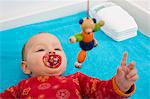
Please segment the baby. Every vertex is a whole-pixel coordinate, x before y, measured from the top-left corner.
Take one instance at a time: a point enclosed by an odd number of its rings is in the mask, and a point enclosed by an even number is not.
[[[129,63],[128,67],[126,63],[127,57],[127,53],[125,52],[123,56],[123,58],[119,67],[116,73],[110,80],[106,81],[100,80],[96,78],[93,78],[79,72],[76,73],[71,75],[65,76],[61,76],[64,72],[67,64],[67,60],[65,54],[61,45],[58,39],[54,35],[47,33],[40,33],[36,35],[30,38],[30,39],[25,45],[22,51],[22,69],[24,73],[30,75],[31,77],[21,81],[15,86],[13,86],[7,89],[2,93],[0,93],[0,98],[5,99],[11,98],[32,99],[81,99],[87,97],[85,98],[94,99],[119,99],[126,98],[132,95],[135,90],[135,86],[134,84],[138,77],[134,62]]]

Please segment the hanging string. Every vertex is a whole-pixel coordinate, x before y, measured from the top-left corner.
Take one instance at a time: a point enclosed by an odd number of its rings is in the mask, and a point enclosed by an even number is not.
[[[87,17],[89,17],[89,0],[87,0]]]

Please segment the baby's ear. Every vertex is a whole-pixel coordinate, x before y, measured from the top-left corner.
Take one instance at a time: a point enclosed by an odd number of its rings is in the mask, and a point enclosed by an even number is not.
[[[31,74],[31,72],[28,68],[26,62],[27,61],[22,61],[21,65],[22,69],[25,74]]]

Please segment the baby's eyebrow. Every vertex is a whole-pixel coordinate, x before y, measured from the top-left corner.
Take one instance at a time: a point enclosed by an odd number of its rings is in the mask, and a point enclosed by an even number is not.
[[[44,46],[44,44],[40,43],[37,43],[30,45],[29,48],[34,48],[38,46]]]
[[[53,46],[57,46],[55,45],[59,46],[57,45],[61,46],[61,44],[57,42],[52,43]]]
[[[40,46],[44,44],[38,43],[31,45],[35,47],[36,46]]]

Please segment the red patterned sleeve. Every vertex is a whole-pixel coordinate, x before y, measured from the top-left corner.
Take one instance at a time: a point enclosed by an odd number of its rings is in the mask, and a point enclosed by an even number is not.
[[[20,92],[20,90],[23,84],[24,84],[24,80],[23,80],[15,86],[12,86],[6,89],[4,92],[0,93],[0,99],[6,99],[19,98]]]
[[[97,79],[98,78],[93,78],[86,75],[78,72],[79,73],[75,73],[75,76],[78,78],[82,93],[82,96],[88,96],[90,98],[98,99],[102,99],[106,98],[108,99],[112,99],[112,96],[115,99],[120,99],[129,97],[134,91],[135,90],[135,86],[133,85],[128,92],[124,93],[120,90],[119,89],[115,82],[114,78],[111,79],[106,81]]]

